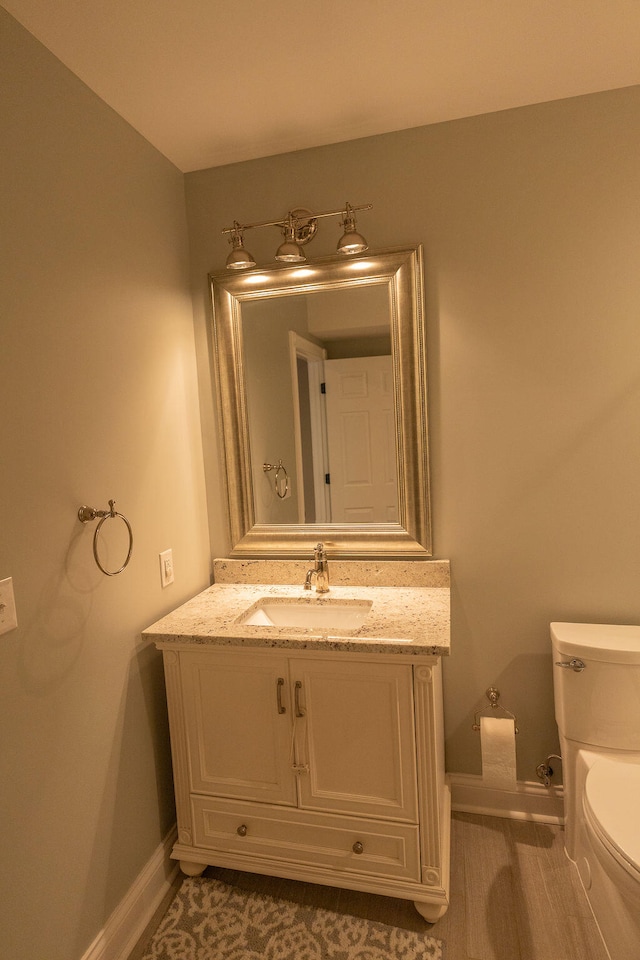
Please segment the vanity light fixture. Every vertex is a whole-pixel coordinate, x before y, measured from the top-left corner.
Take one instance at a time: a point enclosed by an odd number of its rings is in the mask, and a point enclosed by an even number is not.
[[[337,252],[346,256],[358,254],[368,249],[367,241],[356,229],[355,211],[371,209],[372,204],[352,205],[347,202],[341,209],[314,213],[304,208],[293,208],[284,219],[243,224],[234,220],[233,226],[222,230],[222,234],[228,234],[232,249],[226,261],[227,268],[235,270],[246,269],[256,265],[255,259],[244,247],[244,231],[255,227],[276,226],[282,230],[283,240],[276,252],[275,259],[287,263],[303,263],[307,259],[301,247],[308,243],[315,236],[317,229],[317,221],[322,218],[336,216],[342,217],[343,234],[337,245]]]

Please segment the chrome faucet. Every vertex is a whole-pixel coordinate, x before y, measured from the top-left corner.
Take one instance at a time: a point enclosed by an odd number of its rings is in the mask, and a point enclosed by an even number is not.
[[[310,590],[312,585],[312,580],[315,575],[315,585],[316,593],[321,594],[329,593],[329,578],[328,561],[324,544],[319,542],[314,549],[314,567],[309,569],[306,574],[304,585],[304,590]]]

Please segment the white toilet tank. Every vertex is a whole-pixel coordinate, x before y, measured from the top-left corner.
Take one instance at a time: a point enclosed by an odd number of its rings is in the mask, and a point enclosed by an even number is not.
[[[550,625],[554,664],[555,715],[560,733],[565,738],[585,744],[621,750],[640,751],[640,626],[634,626],[555,622]],[[584,663],[584,669],[576,670],[570,666],[562,667],[557,663],[569,664],[573,659]]]

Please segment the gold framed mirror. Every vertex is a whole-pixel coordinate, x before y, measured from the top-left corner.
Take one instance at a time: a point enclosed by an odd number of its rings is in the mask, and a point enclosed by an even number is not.
[[[417,246],[346,257],[337,256],[295,266],[286,264],[211,275],[215,363],[233,557],[307,557],[315,542],[323,541],[331,557],[427,558],[432,554],[429,478],[427,388],[422,246]],[[348,462],[342,470],[344,481],[328,495],[317,480],[312,494],[303,481],[313,456],[305,454],[305,433],[297,403],[296,355],[303,361],[320,350],[330,361],[336,353],[349,357],[388,353],[389,410],[372,414],[350,409],[340,422],[348,424],[339,444]],[[369,436],[362,424],[388,422],[396,462],[384,471],[383,441]],[[377,473],[386,473],[386,486],[394,491],[389,503],[370,509],[365,488]],[[321,410],[317,432],[327,456],[327,425]],[[351,502],[340,508],[337,490],[350,487]],[[347,380],[358,385],[372,375],[356,373]],[[310,315],[325,315],[324,325],[311,327]],[[337,453],[325,475],[333,485]],[[284,361],[281,355],[284,333],[289,344]],[[308,393],[306,368],[301,368],[304,391]],[[316,476],[324,469],[319,452]],[[300,333],[303,313],[307,331]],[[276,482],[273,468],[281,464]],[[380,303],[385,317],[377,317]],[[319,377],[309,374],[311,385]]]

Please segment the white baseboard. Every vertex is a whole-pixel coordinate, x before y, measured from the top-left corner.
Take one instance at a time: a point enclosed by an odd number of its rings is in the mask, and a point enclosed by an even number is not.
[[[123,899],[113,912],[84,955],[80,960],[126,960],[172,885],[179,868],[177,862],[170,859],[170,852],[177,838],[177,829],[173,827],[142,870]]]
[[[518,781],[514,792],[487,787],[480,776],[451,773],[447,775],[451,790],[453,811],[472,813],[511,819],[519,819],[562,824],[564,820],[562,787],[554,786],[547,788],[539,783]]]

